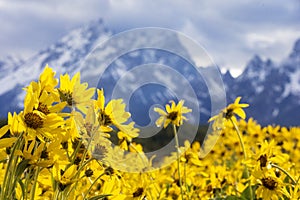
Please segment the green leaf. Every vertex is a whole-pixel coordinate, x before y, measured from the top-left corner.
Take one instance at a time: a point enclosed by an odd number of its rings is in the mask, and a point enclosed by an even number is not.
[[[250,186],[249,186],[242,192],[241,199],[248,199],[250,196]],[[252,186],[252,195],[254,198],[255,194],[256,186]]]
[[[25,193],[25,186],[23,182],[22,183],[21,179],[19,179],[18,182],[21,188],[22,192],[23,199],[24,199]]]
[[[28,166],[29,161],[27,158],[26,160],[22,160],[18,165],[16,171],[16,177],[19,178],[23,173]]]
[[[96,200],[101,199],[108,196],[111,196],[111,194],[105,194],[103,195],[98,195],[90,198],[87,200]]]
[[[241,200],[246,199],[241,197],[235,196],[229,196],[224,199],[229,200]]]

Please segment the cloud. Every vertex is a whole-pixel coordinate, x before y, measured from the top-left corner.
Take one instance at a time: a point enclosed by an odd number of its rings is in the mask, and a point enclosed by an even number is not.
[[[117,32],[140,27],[151,26],[169,28],[181,32],[194,39],[206,48],[210,55],[218,65],[237,69],[245,66],[246,62],[255,54],[259,54],[265,57],[280,60],[289,53],[295,40],[300,36],[300,4],[298,0],[293,0],[282,2],[282,0],[229,0],[225,1],[213,0],[207,1],[191,0],[187,1],[177,0],[154,1],[148,0],[137,1],[133,0],[67,0],[63,1],[55,0],[48,0],[44,1],[34,0],[23,1],[19,0],[2,0],[0,4],[0,21],[1,25],[0,44],[0,57],[6,54],[20,54],[24,56],[28,56],[53,43],[73,28],[80,26],[101,17],[109,28]]]
[[[37,52],[37,51],[50,45],[74,28],[101,17],[99,10],[99,8],[105,10],[107,4],[92,0],[86,1],[90,4],[78,0],[70,1],[71,0],[61,1],[56,0],[50,1],[41,1],[35,0],[23,1],[17,0],[13,1],[5,0],[0,5],[0,20],[1,28],[0,41],[1,45],[0,50],[0,57],[3,57],[7,54],[16,54],[23,55],[23,57],[27,57]],[[91,10],[88,12],[82,12],[86,10]],[[98,9],[93,8],[94,4]]]

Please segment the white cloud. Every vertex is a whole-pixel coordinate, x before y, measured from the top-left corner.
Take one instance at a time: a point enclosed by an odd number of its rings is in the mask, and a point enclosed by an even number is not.
[[[43,1],[35,0],[1,0],[0,5],[0,21],[1,25],[0,44],[0,58],[6,54],[20,54],[26,57],[53,43],[73,28],[87,23],[101,17],[110,29],[118,32],[132,28],[151,26],[168,28],[180,31],[196,40],[198,43],[202,44],[217,64],[224,67],[240,70],[254,54],[260,54],[265,57],[270,57],[275,60],[288,54],[292,47],[293,43],[300,35],[300,6],[298,0],[292,0],[284,2],[280,0],[230,0],[226,1],[212,0],[208,1],[192,0],[187,1],[177,0],[154,1],[148,0],[137,1],[133,0],[67,0],[63,1],[57,0],[47,0]]]
[[[291,30],[277,29],[270,31],[263,30],[265,31],[257,32],[250,32],[245,35],[245,38],[246,44],[244,45],[254,52],[256,50],[257,54],[261,54],[265,57],[270,57],[277,62],[278,62],[287,57],[291,50],[292,49],[293,41],[296,41],[300,36],[300,30]],[[291,41],[292,42],[287,42],[287,41]]]

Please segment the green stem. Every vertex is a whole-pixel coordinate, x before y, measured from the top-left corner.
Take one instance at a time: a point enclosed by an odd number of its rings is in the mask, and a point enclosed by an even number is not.
[[[189,196],[189,191],[190,193],[187,183],[187,178],[186,167],[186,163],[184,163],[184,171],[185,181],[185,185],[187,193],[187,196],[188,200],[190,199]]]
[[[240,132],[237,126],[232,119],[231,117],[230,120],[234,127],[238,136],[240,144],[241,144],[242,149],[245,161],[247,158],[247,156],[243,140]]]
[[[106,174],[104,173],[102,174],[101,174],[93,181],[91,185],[88,189],[84,195],[83,199],[87,199],[86,198],[90,192],[92,188],[99,179],[104,175]]]
[[[36,185],[38,177],[40,171],[40,167],[37,167],[36,171],[35,169],[34,181],[32,185],[30,193],[31,193],[30,198],[32,200],[34,200],[35,195]]]
[[[231,117],[230,120],[234,127],[239,139],[242,149],[245,161],[247,158],[247,156],[244,143],[242,137],[242,136],[236,124],[232,119]],[[252,200],[253,198],[253,196],[251,184],[249,184],[250,199]],[[245,166],[246,177],[248,180],[249,176],[250,178],[249,171],[246,165]]]
[[[81,160],[78,166],[79,166],[79,168],[74,176],[75,180],[76,179],[79,177],[80,173],[80,172],[83,168],[84,167],[90,162],[95,159],[93,158],[88,159],[90,160],[85,161],[86,156],[88,152],[89,147],[93,139],[93,137],[95,133],[92,133],[92,135],[89,139],[88,143],[84,150],[82,159]],[[76,159],[76,155],[79,150],[78,146],[79,147],[80,147],[82,143],[81,139],[77,147],[76,148],[73,161],[73,164],[75,159]],[[66,196],[68,197],[69,194],[77,187],[78,181],[76,181],[75,185],[70,189],[69,190],[69,191]]]
[[[79,167],[77,171],[73,177],[72,179],[77,179],[79,177],[80,173],[85,166],[89,163],[94,160],[94,158],[90,158],[90,159],[86,161],[80,165],[79,166]],[[67,190],[64,191],[64,194],[66,194],[65,197],[68,197],[74,189],[76,189],[78,182],[77,180],[72,187],[70,185],[70,187],[67,192]]]
[[[54,197],[53,200],[57,200],[58,199],[58,195],[59,193],[58,189],[56,189],[53,196]]]
[[[12,172],[15,172],[16,164],[17,166],[17,161],[19,156],[16,156],[14,155],[17,148],[18,149],[20,147],[23,142],[23,136],[24,132],[22,132],[19,136],[16,142],[13,144],[10,155],[8,159],[8,163],[6,167],[4,178],[2,186],[4,187],[2,188],[1,189],[1,197],[0,199],[7,199],[8,192],[9,192],[12,181],[10,180],[16,175]],[[14,187],[13,188],[14,190]]]
[[[183,191],[181,178],[180,173],[180,152],[178,138],[176,127],[177,126],[173,124],[173,129],[175,140],[175,145],[177,146],[175,146],[177,150],[177,165],[178,171],[177,169],[178,173],[179,183],[180,187],[181,195],[182,200],[184,199],[183,195]]]
[[[72,159],[70,165],[74,164],[76,157],[82,143],[82,142],[80,139],[76,147],[76,148],[72,154],[71,157]]]
[[[285,170],[279,166],[275,164],[271,163],[271,166],[281,171],[286,175],[290,178],[288,179],[291,179],[293,185],[296,185],[297,183],[291,175]]]

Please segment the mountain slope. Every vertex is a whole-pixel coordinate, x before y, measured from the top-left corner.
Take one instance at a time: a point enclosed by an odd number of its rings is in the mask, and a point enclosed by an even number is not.
[[[228,101],[233,101],[236,96],[240,96],[251,105],[247,110],[248,115],[253,117],[263,124],[300,125],[299,111],[300,105],[300,41],[299,39],[295,44],[290,56],[283,61],[283,62],[276,65],[270,60],[263,61],[259,56],[256,56],[249,62],[244,71],[234,82],[233,86],[227,92]]]
[[[0,68],[2,76],[0,80],[0,85],[4,86],[0,88],[0,101],[1,105],[7,105],[0,107],[0,116],[5,118],[8,111],[21,110],[24,96],[23,87],[29,84],[32,80],[37,80],[45,65],[48,64],[57,71],[57,74],[62,74],[67,72],[74,73],[75,71],[76,64],[88,54],[95,46],[108,38],[111,34],[104,26],[102,20],[98,20],[80,28],[74,30],[57,42],[46,49],[39,52],[25,62],[17,65],[8,67],[4,70]]]
[[[0,87],[0,103],[5,106],[0,106],[0,117],[6,117],[8,111],[21,110],[24,96],[23,87],[27,85],[33,80],[37,80],[45,65],[48,64],[57,71],[57,74],[70,73],[71,75],[78,71],[81,71],[83,81],[87,81],[90,86],[104,87],[107,97],[123,97],[128,105],[133,118],[140,126],[145,126],[154,120],[153,106],[157,104],[163,105],[180,94],[178,98],[186,99],[194,110],[201,109],[201,122],[205,123],[210,116],[210,94],[203,78],[199,73],[205,74],[205,68],[195,69],[185,58],[190,58],[189,54],[176,35],[171,33],[165,34],[155,34],[141,31],[134,35],[129,35],[125,37],[107,41],[113,34],[103,24],[101,19],[74,30],[53,45],[39,52],[28,60],[16,62],[0,61],[0,84],[4,87]],[[265,60],[261,59],[259,55],[255,55],[248,63],[243,73],[238,78],[233,78],[229,72],[222,75],[227,95],[227,102],[231,104],[237,96],[242,96],[244,101],[249,103],[250,107],[246,110],[248,115],[253,117],[264,125],[272,123],[284,125],[300,125],[300,120],[297,113],[300,107],[300,41],[298,39],[289,57],[285,59],[282,63],[276,64],[269,59]],[[180,56],[162,49],[175,49],[181,52]],[[160,46],[160,49],[138,47],[151,47]],[[197,100],[192,99],[197,98],[200,105],[196,105]],[[126,52],[130,46],[132,51]],[[172,66],[171,70],[165,66]],[[194,93],[189,92],[189,87]],[[130,98],[125,98],[130,94]]]

